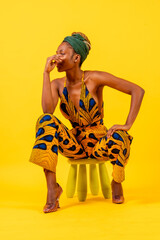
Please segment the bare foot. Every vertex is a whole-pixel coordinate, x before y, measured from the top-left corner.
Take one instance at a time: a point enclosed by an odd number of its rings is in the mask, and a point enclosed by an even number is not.
[[[112,190],[112,202],[115,203],[122,203],[124,202],[124,198],[123,193],[122,184],[117,182],[113,180],[112,180],[111,184]]]

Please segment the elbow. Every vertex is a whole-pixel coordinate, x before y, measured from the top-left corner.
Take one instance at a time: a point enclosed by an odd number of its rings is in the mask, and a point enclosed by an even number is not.
[[[145,91],[144,89],[140,87],[138,87],[134,88],[131,92],[132,94],[134,92],[144,95]]]
[[[52,114],[53,116],[53,111],[47,110],[43,110],[44,115],[45,113]]]
[[[54,109],[49,107],[50,106],[46,106],[42,105],[43,113],[47,113],[52,114],[54,113]]]
[[[53,110],[45,108],[43,108],[43,113],[47,113],[52,114],[55,112]]]
[[[145,90],[143,88],[141,89],[142,93],[142,97],[144,97]]]
[[[141,89],[141,90],[144,95],[145,91],[142,87]]]

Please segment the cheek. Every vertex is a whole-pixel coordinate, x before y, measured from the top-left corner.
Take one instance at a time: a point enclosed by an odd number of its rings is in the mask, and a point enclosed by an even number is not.
[[[62,64],[66,62],[67,61],[67,57],[65,56],[61,56],[60,59],[62,60]]]
[[[64,57],[62,60],[62,64],[66,65],[67,64],[68,65],[73,64],[73,60],[70,58]]]

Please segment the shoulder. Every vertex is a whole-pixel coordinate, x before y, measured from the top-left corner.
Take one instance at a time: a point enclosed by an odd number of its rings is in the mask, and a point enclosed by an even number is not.
[[[111,78],[112,76],[113,78],[113,75],[107,72],[95,70],[89,70],[85,71],[86,73],[87,80],[88,78],[92,83],[93,84],[98,88],[99,87],[107,85],[110,86]]]
[[[64,83],[65,77],[61,77],[63,78],[57,78],[52,80],[51,83],[51,87],[52,91],[54,91],[55,93],[55,90],[58,94],[60,98],[61,94],[61,93],[63,90]]]
[[[60,86],[64,84],[65,77],[61,77],[63,78],[58,78],[54,79],[51,81],[51,85],[57,88],[62,87]]]
[[[127,82],[127,81],[121,78],[117,77],[114,75],[108,72],[95,70],[93,71],[91,71],[91,78],[93,82],[94,80],[94,84],[95,83],[97,87],[104,86],[108,86],[114,88],[115,88],[120,84],[126,82]]]
[[[90,77],[92,80],[96,82],[96,83],[101,82],[102,85],[103,80],[106,79],[110,79],[113,75],[107,72],[103,71],[93,70],[94,71],[89,71]]]

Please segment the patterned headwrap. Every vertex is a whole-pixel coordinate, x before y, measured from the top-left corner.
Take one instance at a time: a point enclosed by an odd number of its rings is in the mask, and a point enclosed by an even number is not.
[[[86,43],[86,39],[85,39],[79,34],[72,34],[74,35],[65,37],[63,41],[61,42],[67,42],[72,46],[76,53],[80,55],[81,57],[81,63],[83,63],[83,62],[86,58],[89,52],[89,48],[86,44],[85,41]]]

